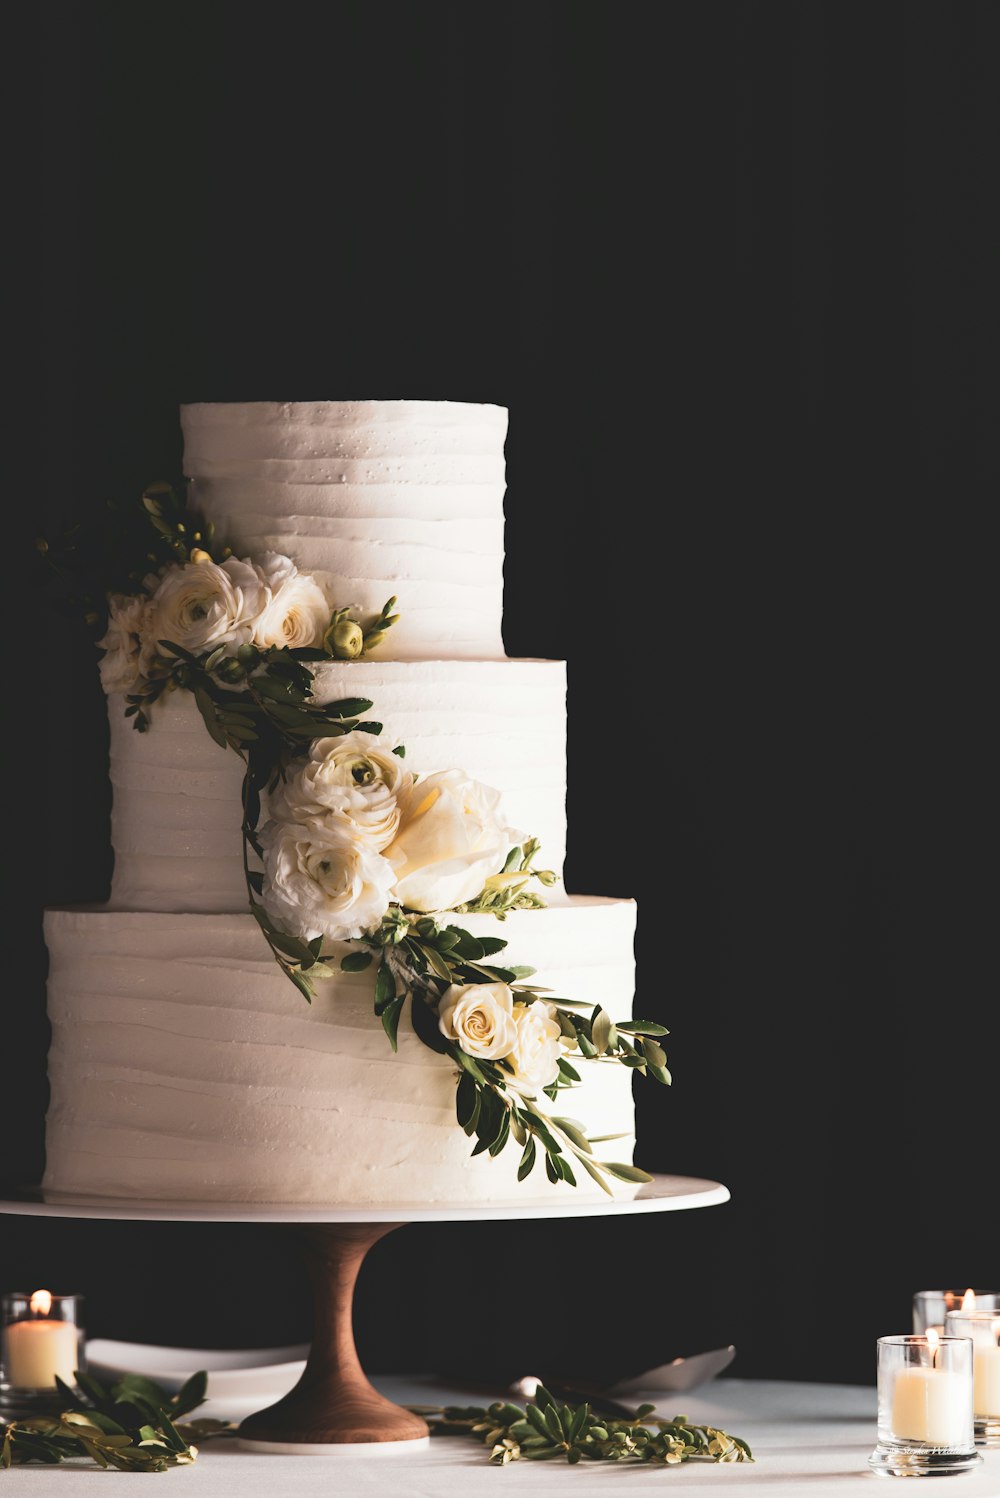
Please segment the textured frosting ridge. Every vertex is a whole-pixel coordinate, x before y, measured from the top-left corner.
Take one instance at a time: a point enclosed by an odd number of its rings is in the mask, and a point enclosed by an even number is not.
[[[500,791],[509,824],[541,840],[539,866],[561,872],[566,846],[565,663],[534,661],[491,661],[373,662],[365,660],[318,667],[314,695],[323,703],[360,695],[372,701],[386,740],[405,744],[407,767],[420,774],[456,767]],[[216,745],[208,735],[191,695],[176,691],[155,704],[149,733],[136,734],[118,696],[109,697],[112,836],[115,858],[111,902],[114,908],[157,911],[244,911],[246,904],[239,814],[243,766],[237,755]]]
[[[470,1142],[454,1121],[455,1070],[402,1025],[395,1056],[372,1013],[371,974],[343,974],[322,983],[311,1007],[290,990],[246,915],[172,915],[75,909],[48,911],[51,1103],[47,1123],[46,1187],[53,1191],[190,1200],[386,1203],[453,1201],[537,1200],[570,1188],[550,1184],[540,1163],[524,1183],[515,1181],[520,1151],[512,1144],[495,1159],[471,1157]],[[579,897],[541,911],[515,913],[502,928],[489,916],[462,919],[475,934],[503,934],[510,944],[504,959],[538,966],[539,981],[571,997],[604,1004],[620,1018],[632,1012],[634,903]],[[631,1161],[635,1126],[630,1071],[617,1064],[581,1066],[582,1086],[560,1096],[562,1113],[585,1120],[589,1133],[626,1135],[596,1150],[600,1157]],[[576,1194],[597,1199],[601,1189],[582,1173]]]
[[[362,401],[354,402],[192,404],[181,406],[185,473],[190,480],[192,503],[241,556],[273,550],[293,557],[301,568],[316,574],[337,606],[356,608],[362,615],[377,614],[391,595],[400,597],[401,619],[375,654],[387,659],[503,657],[502,616],[506,409],[494,405],[439,401]]]

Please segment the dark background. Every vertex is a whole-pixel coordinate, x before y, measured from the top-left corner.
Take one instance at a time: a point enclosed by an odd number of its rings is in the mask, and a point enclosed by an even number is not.
[[[7,1183],[39,1179],[43,1163],[46,1028],[42,907],[107,898],[110,872],[104,707],[90,642],[49,615],[31,574],[30,536],[180,470],[180,401],[413,397],[495,402],[509,407],[505,642],[508,652],[569,661],[569,889],[639,899],[637,1010],[669,1024],[673,1090],[637,1088],[641,1163],[727,1183],[729,1205],[650,1218],[403,1228],[372,1251],[358,1292],[358,1343],[369,1370],[628,1371],[732,1340],[735,1375],[874,1382],[874,1338],[907,1329],[913,1290],[1000,1280],[997,1197],[996,694],[996,367],[998,6],[978,3],[356,4],[107,3],[39,5],[8,81],[21,101],[13,133],[10,240],[25,262],[7,288],[8,315],[27,319],[22,345],[9,345],[15,414],[8,450],[28,462],[6,505],[28,533],[12,569],[24,586],[5,673],[8,906],[5,927],[0,1172]],[[47,1284],[87,1294],[91,1334],[184,1345],[257,1346],[307,1339],[311,1316],[292,1244],[280,1229],[32,1220],[0,1217],[0,1290]]]

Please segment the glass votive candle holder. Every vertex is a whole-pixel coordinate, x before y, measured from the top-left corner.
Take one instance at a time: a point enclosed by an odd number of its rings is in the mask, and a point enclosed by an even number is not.
[[[968,1288],[964,1291],[946,1290],[925,1290],[916,1292],[913,1296],[912,1305],[913,1333],[918,1335],[925,1334],[933,1328],[940,1336],[946,1332],[945,1317],[949,1311],[960,1309],[977,1309],[1000,1310],[1000,1292]]]
[[[927,1335],[904,1334],[882,1337],[877,1340],[877,1385],[878,1417],[877,1444],[867,1463],[876,1473],[897,1476],[947,1474],[965,1470],[983,1461],[976,1449],[973,1415],[973,1345],[970,1336],[939,1336],[932,1332]]]
[[[973,1404],[975,1439],[979,1446],[1000,1447],[1000,1309],[978,1308],[974,1310],[954,1310],[947,1314],[946,1329],[949,1336],[971,1337],[973,1351]]]
[[[57,1376],[70,1386],[74,1386],[76,1370],[85,1370],[85,1336],[82,1318],[82,1296],[74,1294],[53,1294],[46,1290],[31,1292],[12,1292],[0,1298],[0,1404],[6,1410],[27,1414],[61,1408],[65,1403],[56,1386]]]

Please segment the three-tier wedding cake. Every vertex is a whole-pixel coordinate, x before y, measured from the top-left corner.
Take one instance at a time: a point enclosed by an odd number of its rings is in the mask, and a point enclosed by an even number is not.
[[[634,1140],[633,1073],[663,1062],[655,1041],[632,1030],[634,903],[565,893],[560,878],[565,846],[565,664],[505,657],[501,638],[506,410],[490,404],[397,401],[207,404],[181,407],[188,505],[227,550],[185,549],[132,599],[114,599],[101,673],[109,690],[114,878],[107,905],[47,910],[50,1101],[46,1127],[46,1191],[175,1200],[384,1204],[533,1199],[571,1190],[597,1197],[605,1187],[592,1163],[614,1159],[612,1189],[627,1192]],[[309,608],[328,647],[301,656],[312,675],[311,704],[357,703],[344,738],[306,738],[264,789],[259,826],[247,814],[246,764],[236,750],[259,748],[262,733],[305,732],[302,705],[280,695]],[[550,875],[536,898],[526,894],[529,835]],[[399,620],[377,630],[357,624],[393,595]],[[453,821],[421,832],[449,795]],[[412,999],[390,1039],[384,1017]],[[137,712],[137,681],[156,687]],[[158,633],[175,623],[173,655]]]

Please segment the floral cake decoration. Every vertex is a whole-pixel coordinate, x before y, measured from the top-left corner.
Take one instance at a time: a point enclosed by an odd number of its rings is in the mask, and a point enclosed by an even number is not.
[[[405,746],[384,736],[370,701],[357,696],[323,704],[314,697],[314,672],[323,662],[359,660],[383,641],[399,617],[392,597],[377,616],[361,620],[329,599],[320,581],[280,553],[238,558],[189,510],[184,492],[160,482],[145,489],[139,505],[110,504],[102,520],[38,543],[65,607],[82,613],[97,639],[102,687],[124,698],[124,712],[139,733],[155,727],[154,704],[166,693],[189,691],[214,742],[244,762],[241,823],[248,907],[282,972],[307,1001],[334,972],[373,973],[373,1009],[395,1051],[400,1018],[408,1005],[415,1034],[456,1070],[456,1122],[474,1142],[472,1153],[496,1156],[513,1140],[522,1152],[517,1178],[524,1179],[542,1158],[549,1180],[574,1185],[581,1168],[611,1195],[610,1179],[639,1184],[652,1178],[637,1166],[597,1158],[593,1147],[622,1136],[591,1137],[561,1104],[582,1078],[578,1066],[621,1065],[668,1085],[663,1025],[644,1020],[615,1021],[605,1009],[554,995],[533,981],[535,969],[504,963],[505,939],[472,935],[455,917],[540,909],[556,875],[537,866],[539,840],[507,823],[498,792],[450,765],[420,776],[405,767]]]

